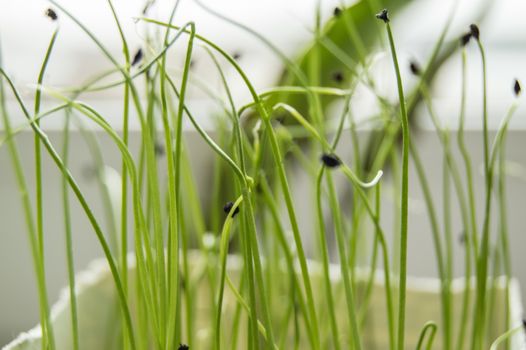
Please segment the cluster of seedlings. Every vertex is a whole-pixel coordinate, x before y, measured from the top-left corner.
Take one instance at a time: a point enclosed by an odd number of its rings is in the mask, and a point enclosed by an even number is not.
[[[173,24],[178,1],[166,22],[146,17],[154,1],[147,2],[138,21],[153,27],[145,33],[149,43],[132,54],[112,2],[108,0],[122,44],[123,58],[115,57],[89,28],[62,6],[52,0],[53,7],[44,12],[52,21],[73,20],[114,66],[81,86],[60,90],[45,86],[44,77],[59,31],[58,25],[52,35],[37,81],[33,111],[28,107],[2,65],[0,93],[5,140],[21,193],[27,193],[27,181],[18,154],[15,137],[22,129],[12,129],[5,103],[6,94],[13,94],[35,136],[35,204],[23,195],[22,200],[37,281],[43,349],[57,349],[48,300],[45,273],[43,217],[46,213],[42,188],[42,153],[45,149],[63,176],[64,225],[69,285],[72,349],[79,349],[82,336],[76,304],[74,264],[74,225],[71,221],[70,196],[74,196],[87,217],[107,259],[115,287],[120,318],[119,341],[123,349],[173,349],[227,348],[268,349],[306,348],[367,349],[371,341],[364,337],[378,260],[383,263],[387,333],[385,343],[391,349],[404,350],[408,344],[406,327],[409,164],[414,164],[425,197],[440,278],[440,323],[432,320],[422,326],[416,349],[432,348],[436,332],[441,334],[441,349],[481,349],[505,343],[523,327],[511,324],[508,309],[504,333],[496,339],[488,337],[489,318],[496,302],[491,298],[498,272],[504,275],[508,294],[511,272],[506,224],[505,145],[509,122],[518,105],[514,102],[491,144],[487,130],[486,62],[480,32],[474,23],[460,39],[462,55],[462,91],[458,136],[464,172],[452,155],[449,132],[441,126],[435,113],[429,89],[429,71],[443,43],[443,34],[426,66],[410,61],[409,69],[420,81],[406,99],[388,13],[385,9],[376,14],[388,43],[397,83],[398,99],[393,105],[377,94],[381,113],[370,121],[371,126],[384,132],[368,167],[363,164],[354,119],[349,107],[358,80],[366,85],[371,81],[365,60],[360,75],[351,70],[332,70],[332,79],[338,88],[319,86],[314,78],[305,75],[297,63],[284,58],[284,65],[302,84],[278,87],[258,93],[239,63],[240,52],[231,54],[199,34],[193,21],[180,25]],[[452,180],[454,190],[444,184],[444,197],[455,192],[462,215],[466,286],[474,274],[476,282],[463,293],[461,319],[453,319],[451,228],[440,228],[419,152],[411,141],[410,115],[417,102],[424,103],[432,118],[444,152],[445,178]],[[94,137],[85,127],[89,123],[95,124],[104,137],[109,137],[121,155],[120,184],[121,207],[111,208],[113,227],[106,229],[92,210],[68,163],[69,132],[73,122],[88,140]],[[475,209],[471,158],[463,139],[466,98],[466,45],[473,39],[478,45],[483,64],[483,108],[484,166],[486,183],[483,222],[480,226]],[[209,205],[201,202],[191,166],[191,150],[186,148],[182,122],[186,117],[216,156],[209,193]],[[312,176],[314,253],[309,257],[290,186],[297,167]],[[202,89],[223,108],[215,134],[210,134],[196,121],[189,106],[187,94],[190,84]],[[90,92],[122,88],[122,132],[114,130],[103,115],[80,99]],[[389,169],[397,195],[394,252],[390,251],[380,219],[382,171]],[[193,54],[197,47],[207,54],[219,73],[221,89],[213,91],[192,76]],[[58,114],[66,115],[61,152],[40,126],[40,120]],[[252,101],[241,107],[234,103],[224,65],[236,72],[250,93]],[[357,281],[355,274],[359,264],[357,247],[363,235],[371,246],[370,271],[364,281]],[[320,97],[325,96],[343,100],[344,108],[337,119],[336,128],[329,131]],[[175,75],[166,58],[171,46],[186,39],[182,68]],[[140,123],[140,154],[131,154],[129,121],[133,109]],[[353,167],[338,155],[337,147],[348,128],[353,146]],[[342,173],[351,203],[350,211],[344,204],[333,176]],[[490,221],[493,202],[499,207],[499,236],[493,244]],[[337,291],[331,279],[332,261],[337,261],[342,282]],[[493,250],[498,251],[504,268],[495,272],[491,269]],[[338,7],[333,10],[334,20],[347,21],[349,9]],[[41,111],[42,94],[59,102],[49,110]],[[302,94],[307,106],[292,105],[287,97]],[[241,267],[235,271],[228,268],[236,255]],[[285,56],[258,34],[259,38],[280,57]],[[135,254],[136,266],[129,267],[128,252]],[[519,98],[521,86],[515,79],[512,90]],[[100,162],[93,168],[95,173],[103,172],[104,164]],[[91,143],[92,154],[99,152],[96,140]],[[334,238],[332,249],[328,237]]]

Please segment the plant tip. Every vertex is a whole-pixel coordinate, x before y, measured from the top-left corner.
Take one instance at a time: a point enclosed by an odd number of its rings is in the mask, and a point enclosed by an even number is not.
[[[58,17],[56,13],[52,8],[48,8],[45,12],[45,15],[53,21],[55,21],[59,18]]]
[[[519,79],[515,79],[514,81],[513,90],[516,97],[518,97],[521,93],[521,86],[518,80]]]
[[[154,4],[155,0],[150,0],[148,1],[147,1],[143,8],[142,13],[144,15],[146,15],[153,4]]]
[[[460,40],[462,46],[466,46],[469,42],[471,38],[472,35],[471,32],[470,32],[463,34]]]
[[[413,75],[418,76],[421,74],[421,70],[420,66],[416,61],[412,60],[411,62],[410,60],[410,67],[409,65],[410,70]]]
[[[224,205],[223,210],[226,214],[230,213],[231,210],[234,204],[233,202],[228,202]],[[232,214],[232,218],[237,214],[239,213],[239,205],[234,211]]]
[[[333,11],[333,13],[334,17],[338,17],[340,16],[342,11],[340,7],[335,7]]]
[[[466,241],[466,235],[465,231],[464,231],[459,234],[458,239],[459,242],[462,246]]]
[[[154,147],[154,151],[157,156],[164,156],[165,154],[165,150],[164,145],[160,142],[155,142]]]
[[[143,52],[141,48],[139,48],[135,54],[132,61],[131,66],[135,66],[139,63],[140,63],[143,57]]]
[[[478,26],[475,24],[471,24],[469,28],[470,28],[470,32],[473,37],[477,40],[479,40],[480,32]]]
[[[342,83],[344,80],[344,75],[342,71],[335,71],[332,75],[332,79],[337,83]]]
[[[390,21],[388,17],[388,13],[387,9],[383,9],[382,11],[376,14],[376,18],[381,20],[385,23],[388,23]]]
[[[332,154],[324,153],[321,157],[320,159],[325,166],[329,168],[335,168],[341,165],[341,160],[334,154]]]
[[[180,344],[178,348],[178,350],[189,350],[189,346],[185,344]]]
[[[284,113],[279,113],[275,118],[276,122],[280,124],[284,124],[286,117]]]
[[[97,165],[93,164],[85,164],[82,168],[81,173],[83,178],[87,181],[91,181],[95,179],[98,175],[100,170]]]

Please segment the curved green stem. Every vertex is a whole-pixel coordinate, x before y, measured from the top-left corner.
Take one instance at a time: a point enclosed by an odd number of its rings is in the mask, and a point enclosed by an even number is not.
[[[501,335],[491,344],[490,349],[491,350],[497,350],[500,344],[507,340],[516,333],[523,330],[523,326],[521,325],[507,331]]]
[[[427,333],[429,333],[426,349],[429,350],[432,348],[433,341],[437,330],[437,326],[435,322],[431,321],[430,321],[426,323],[421,331],[416,348],[416,350],[421,350]]]
[[[270,89],[259,94],[259,97],[262,99],[273,95],[279,93],[287,93],[306,94],[311,93],[315,94],[342,97],[347,96],[352,92],[349,90],[345,90],[327,87],[323,87],[311,86],[307,87],[287,86],[281,86]],[[251,102],[244,105],[236,112],[240,115],[244,112],[250,108],[255,106],[257,104],[255,102]]]

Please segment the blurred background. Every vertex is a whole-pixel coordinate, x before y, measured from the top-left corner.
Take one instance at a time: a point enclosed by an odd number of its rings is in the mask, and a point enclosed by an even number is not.
[[[514,79],[526,81],[526,2],[519,0],[482,1],[472,0],[416,0],[390,14],[405,84],[409,87],[416,81],[408,69],[410,59],[425,63],[454,5],[457,9],[447,39],[456,40],[474,20],[479,23],[488,61],[489,126],[493,131],[497,128],[513,100],[512,88]],[[6,146],[0,145],[0,346],[38,323],[38,306],[30,253],[19,195]],[[0,1],[0,42],[3,67],[14,80],[26,101],[30,104],[42,58],[56,24],[44,16],[49,2],[36,0]],[[289,57],[293,59],[302,53],[312,39],[317,0],[273,0],[259,1],[223,0],[219,2],[202,0],[210,7],[261,33]],[[182,0],[174,22],[180,24],[195,20],[198,32],[236,56],[259,91],[275,86],[284,68],[280,59],[255,38],[242,30],[213,16],[192,0]],[[526,271],[520,269],[525,262],[523,250],[526,245],[525,223],[526,173],[526,110],[523,102],[511,124],[508,148],[508,211],[513,271],[522,285],[526,285]],[[112,65],[83,32],[70,20],[58,12],[60,31],[44,85],[60,88],[75,86]],[[67,284],[61,199],[61,175],[46,155],[44,159],[45,232],[46,266],[51,304],[58,298],[59,290]],[[480,58],[474,44],[468,47],[468,96],[466,122],[468,146],[472,149],[478,212],[482,212],[483,198],[481,114],[482,86]],[[411,275],[432,277],[437,275],[430,231],[422,196],[415,175],[411,173],[410,213],[409,270]],[[433,100],[442,123],[454,132],[458,121],[460,86],[460,57],[457,52],[444,64],[433,83]],[[106,1],[69,0],[61,3],[87,25],[117,57],[121,51],[120,39]],[[416,139],[437,203],[438,214],[441,218],[442,150],[427,113],[421,109],[415,122],[422,129]],[[70,166],[98,216],[103,214],[98,187],[89,171],[92,161],[86,155],[86,144],[79,136],[71,139],[72,156]],[[80,271],[93,259],[102,256],[102,251],[82,211],[73,203],[75,266]],[[136,19],[142,15],[145,2],[136,0],[114,0],[133,53],[143,45],[144,23]],[[201,191],[202,200],[206,201],[208,177],[214,156],[188,123],[185,127],[188,148],[192,150],[192,163]],[[380,45],[375,52],[372,69],[382,95],[394,102],[397,98],[389,53]],[[95,106],[118,130],[120,126],[121,88],[85,95],[82,99]],[[197,88],[191,88],[189,107],[200,122],[212,133],[214,126],[209,116],[218,112],[218,106]],[[191,75],[211,88],[220,87],[221,82],[204,51],[197,48]],[[358,121],[370,117],[376,108],[374,97],[367,88],[358,85],[351,107]],[[28,130],[16,136],[25,172],[32,190],[33,158],[33,134]],[[293,189],[300,218],[309,218],[303,186],[310,186],[299,175]],[[120,168],[120,156],[108,139],[100,135],[99,141],[108,167]],[[240,105],[249,101],[248,93],[234,73],[227,71],[236,102]],[[55,143],[61,144],[62,117],[45,119],[43,126]],[[147,16],[167,20],[173,1],[157,1],[148,9]],[[321,0],[322,24],[331,19],[335,6],[350,6],[353,1]],[[383,220],[388,228],[393,219],[393,194],[387,186]],[[15,128],[25,122],[9,92],[7,105]],[[463,258],[461,242],[455,242],[456,275],[461,276]],[[131,148],[138,147],[138,121],[132,116]],[[176,47],[170,59],[174,67],[181,67],[181,47]],[[349,141],[344,141],[340,147],[342,157],[351,154]],[[453,213],[453,225],[461,236],[458,210]],[[307,241],[311,224],[304,219],[303,231]],[[365,138],[370,130],[361,127],[359,136]],[[482,16],[479,11],[486,6],[488,10]],[[44,105],[51,105],[53,101],[44,100]]]

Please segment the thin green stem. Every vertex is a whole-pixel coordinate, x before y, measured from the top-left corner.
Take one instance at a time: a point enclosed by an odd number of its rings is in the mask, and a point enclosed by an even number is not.
[[[322,185],[323,175],[325,168],[321,167],[318,173],[316,184],[316,194],[317,212],[319,227],[318,229],[319,233],[319,241],[322,263],[325,292],[327,300],[327,304],[330,324],[333,338],[333,345],[335,349],[340,349],[340,339],[335,313],[335,307],[332,289],[332,283],[330,279],[330,264],[328,253],[329,255],[326,239],[326,231],[323,217],[324,217],[322,205],[322,200],[321,196],[322,192]],[[340,259],[344,265],[343,260]]]
[[[466,249],[465,258],[465,288],[463,300],[463,307],[461,319],[460,328],[457,344],[457,350],[464,348],[464,342],[467,326],[467,321],[471,292],[471,248],[473,248],[473,256],[478,257],[478,239],[476,215],[476,205],[474,195],[472,170],[471,161],[464,139],[464,130],[465,118],[467,82],[466,73],[467,75],[466,51],[464,47],[461,54],[462,60],[462,79],[461,98],[459,124],[457,135],[457,142],[464,162],[466,179],[466,183],[468,194],[471,224],[470,231],[465,232],[465,245]]]
[[[499,210],[499,236],[500,246],[503,262],[506,281],[506,313],[505,322],[506,330],[510,325],[510,320],[509,315],[510,311],[509,306],[510,279],[512,275],[510,254],[509,251],[509,244],[507,220],[506,193],[505,183],[506,171],[505,166],[506,138],[510,121],[518,106],[517,102],[514,102],[509,109],[498,130],[494,140],[490,156],[490,172],[494,173],[496,165],[498,165],[498,172],[497,195]]]
[[[472,350],[483,348],[484,331],[486,322],[485,316],[486,312],[487,273],[489,256],[490,232],[491,202],[493,183],[493,172],[490,166],[489,146],[487,120],[488,116],[487,111],[487,85],[486,60],[483,46],[479,40],[477,40],[478,47],[480,52],[482,64],[483,90],[483,141],[484,163],[485,183],[486,187],[485,192],[485,200],[484,219],[482,229],[482,234],[479,251],[477,258],[477,286],[476,297],[475,320],[473,327],[473,333]]]
[[[442,287],[447,295],[447,305],[445,305],[446,313],[443,322],[443,349],[451,349],[452,340],[453,320],[451,316],[452,309],[451,283],[453,276],[453,247],[451,227],[451,187],[450,170],[448,166],[449,144],[449,137],[446,131],[444,134],[444,139],[443,174],[443,214],[445,246],[446,259],[445,260],[445,270],[447,278],[443,283],[443,287]]]
[[[214,141],[208,134],[197,122],[195,118],[188,108],[183,105],[183,108],[185,113],[196,130],[204,140],[213,150],[213,151],[225,161],[227,162],[234,172],[237,178],[242,182],[245,176],[239,167],[225,151],[219,146]],[[179,96],[179,91],[176,87],[172,79],[166,74],[166,80],[176,95]]]
[[[478,257],[478,250],[479,246],[478,241],[478,236],[476,206],[474,192],[471,158],[464,139],[465,131],[464,133],[466,103],[467,81],[466,73],[467,75],[466,50],[462,48],[462,85],[461,100],[459,118],[459,123],[457,135],[457,141],[464,163],[465,169],[466,183],[468,194],[470,211],[471,231],[465,234],[471,236],[471,244],[473,248],[475,257]]]
[[[405,100],[399,67],[392,32],[389,24],[387,21],[386,26],[392,57],[394,68],[396,74],[399,99],[401,124],[402,124],[402,169],[401,202],[400,217],[401,215],[400,254],[399,298],[398,329],[397,348],[400,350],[404,349],[405,339],[405,316],[406,294],[407,262],[408,214],[408,178],[409,156],[410,139],[408,118],[405,104]]]
[[[375,228],[375,237],[373,241],[373,244],[370,269],[369,276],[367,280],[362,304],[360,309],[359,318],[359,323],[361,327],[363,327],[369,310],[370,301],[374,286],[376,272],[378,252],[378,245],[379,241],[378,236],[378,229]],[[376,216],[380,219],[381,199],[381,182],[376,186],[375,197],[375,208]]]
[[[505,293],[505,329],[509,329],[511,321],[510,297],[512,270],[509,248],[508,227],[506,184],[506,148],[505,146],[506,132],[504,132],[499,154],[499,167],[498,190],[499,212],[500,241],[501,245],[500,247],[502,252],[506,282]],[[508,339],[506,348],[509,348],[509,341]]]
[[[169,221],[168,228],[169,232],[168,237],[168,274],[167,278],[168,282],[168,302],[169,312],[167,325],[166,342],[166,348],[170,350],[175,342],[175,326],[177,310],[179,307],[179,252],[181,223],[179,219],[183,212],[181,206],[181,179],[180,175],[181,167],[182,141],[182,116],[190,63],[193,47],[193,34],[191,34],[189,38],[186,50],[184,70],[181,85],[181,91],[178,97],[178,107],[176,117],[174,121],[175,133],[175,154],[173,154],[173,144],[172,133],[168,119],[167,98],[165,89],[166,73],[166,55],[163,55],[160,65],[160,81],[161,111],[164,134],[164,142],[166,146],[166,157],[168,173],[168,203]],[[177,1],[171,11],[169,21],[173,20],[179,1]],[[164,38],[164,45],[168,47],[168,40],[170,29],[167,27]],[[191,339],[191,321],[187,324]],[[196,30],[192,23],[190,26],[192,33]],[[188,294],[190,289],[187,284],[186,291]],[[190,305],[187,305],[187,312],[190,312]]]
[[[128,176],[124,159],[121,159],[121,219],[120,223],[121,227],[120,237],[121,241],[120,257],[121,273],[124,292],[127,297],[128,294],[128,263],[127,259],[128,243],[128,222],[128,210],[127,206],[128,194]],[[125,82],[124,86],[123,107],[123,141],[126,146],[128,146],[129,136],[129,95],[130,91],[128,82]],[[123,55],[125,59],[125,69],[127,74],[130,74],[130,55],[127,42],[113,5],[112,1],[108,0],[111,11],[117,25],[122,44]],[[122,336],[123,346],[124,350],[129,348],[127,333],[129,330],[125,327],[123,327]]]
[[[353,344],[353,349],[358,350],[362,349],[361,338],[356,317],[357,313],[355,309],[355,303],[353,286],[350,280],[350,275],[351,273],[349,265],[345,263],[348,259],[345,247],[346,247],[344,234],[340,216],[341,210],[336,197],[335,190],[331,174],[326,175],[328,187],[329,200],[334,219],[337,244],[340,260],[340,267],[345,291],[349,321],[351,329],[351,336]]]
[[[221,232],[220,251],[220,266],[221,270],[220,277],[220,282],[217,299],[217,311],[215,329],[215,349],[219,350],[221,347],[220,333],[223,300],[224,294],[224,288],[227,271],[227,259],[231,228],[233,221],[233,216],[244,198],[241,195],[235,201],[227,215]]]
[[[251,306],[249,314],[249,320],[248,327],[250,333],[248,337],[248,348],[258,350],[260,347],[260,340],[258,336],[258,326],[257,322],[258,318],[257,306],[256,289],[257,288],[254,276],[254,260],[252,256],[252,246],[246,233],[240,235],[240,241],[248,282],[248,290]],[[241,225],[244,232],[248,232],[246,215],[241,215]],[[238,183],[238,188],[242,187]],[[247,197],[247,202],[249,201]]]
[[[64,175],[62,178],[62,195],[64,215],[64,223],[66,243],[66,253],[69,285],[69,289],[71,320],[73,349],[75,350],[79,349],[79,335],[77,309],[77,300],[75,290],[75,278],[74,259],[72,235],[71,214],[67,179]],[[66,112],[66,116],[63,133],[63,152],[62,157],[65,167],[67,168],[69,153],[69,135],[70,111]]]
[[[228,275],[226,277],[226,281],[230,289],[238,302],[247,313],[250,318],[252,314],[249,306],[240,293],[234,285]],[[258,320],[257,319],[258,330],[261,335],[267,340],[267,330],[262,323]],[[276,350],[277,348],[276,344],[271,344],[269,345],[271,349],[275,349]]]
[[[34,135],[35,169],[36,215],[36,227],[37,239],[39,246],[39,253],[41,268],[45,278],[45,262],[44,239],[44,227],[43,218],[44,214],[43,205],[42,180],[42,165],[41,144],[37,135]],[[51,322],[49,312],[49,306],[47,306],[45,312],[45,322],[42,324],[43,334],[45,334],[43,343],[48,345],[52,350],[56,348],[52,323]],[[58,34],[58,27],[54,32],[49,43],[38,77],[37,85],[39,86],[42,84],[47,66]],[[41,90],[38,86],[35,94],[34,113],[35,117],[39,113],[41,104]],[[36,125],[40,122],[37,120]]]

